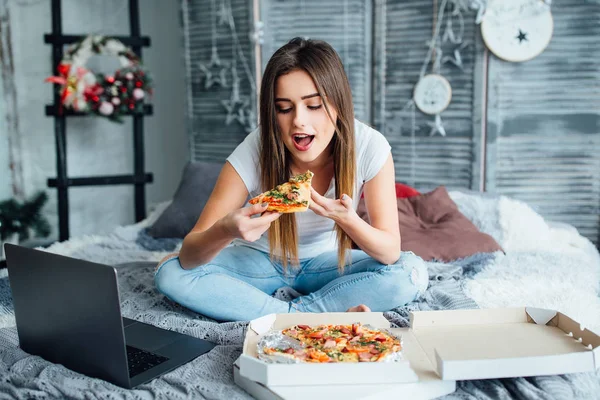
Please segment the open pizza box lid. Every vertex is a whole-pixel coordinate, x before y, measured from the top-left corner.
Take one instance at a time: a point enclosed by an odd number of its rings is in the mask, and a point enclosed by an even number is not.
[[[595,333],[587,329],[581,329],[580,324],[562,313],[545,309],[524,307],[510,308],[415,312],[411,314],[411,331],[442,380],[464,380],[562,374],[592,371],[600,367],[600,337]]]
[[[407,360],[396,362],[364,363],[335,363],[319,364],[307,363],[285,364],[267,363],[257,358],[257,345],[261,337],[271,330],[281,330],[299,324],[313,325],[326,324],[350,324],[359,322],[378,328],[390,329],[389,321],[384,318],[382,313],[292,313],[290,314],[272,314],[253,320],[249,324],[244,342],[243,352],[239,359],[239,372],[241,376],[250,380],[264,385],[273,386],[287,385],[292,386],[311,385],[370,384],[417,382],[418,378]]]

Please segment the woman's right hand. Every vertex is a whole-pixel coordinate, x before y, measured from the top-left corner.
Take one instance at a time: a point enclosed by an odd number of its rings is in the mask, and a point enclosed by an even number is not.
[[[239,238],[251,242],[258,240],[264,232],[268,230],[272,222],[282,215],[278,212],[265,212],[268,205],[266,202],[262,204],[257,204],[236,210],[228,214],[220,221],[223,228],[227,233],[236,238]],[[260,216],[252,218],[252,215],[262,214]]]

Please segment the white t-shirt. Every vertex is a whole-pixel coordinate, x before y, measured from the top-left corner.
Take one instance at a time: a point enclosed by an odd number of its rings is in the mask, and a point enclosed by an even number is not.
[[[357,160],[355,191],[353,198],[354,209],[358,206],[364,183],[375,177],[383,166],[389,155],[391,148],[386,138],[379,132],[355,119],[356,156]],[[298,231],[298,254],[300,259],[312,258],[327,251],[337,250],[337,242],[333,220],[317,215],[310,209],[305,212],[295,214]],[[249,193],[251,198],[263,192],[260,187],[259,160],[260,133],[258,128],[249,134],[227,159],[241,177]],[[250,242],[239,239],[234,240],[233,245],[242,245],[258,249],[265,252],[269,252],[268,232],[265,232],[256,242]],[[333,178],[324,197],[335,199],[335,183]]]

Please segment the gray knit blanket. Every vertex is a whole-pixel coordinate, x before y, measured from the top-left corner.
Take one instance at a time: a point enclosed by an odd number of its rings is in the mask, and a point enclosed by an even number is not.
[[[152,278],[154,263],[136,262],[118,266],[120,292],[122,296],[122,313],[127,317],[215,342],[219,345],[210,352],[171,372],[133,390],[127,390],[101,380],[89,378],[58,365],[50,363],[39,357],[30,355],[19,349],[16,327],[0,329],[0,398],[33,399],[107,399],[111,398],[130,399],[150,399],[159,398],[178,399],[195,398],[218,399],[250,399],[251,397],[233,382],[232,365],[241,352],[246,326],[246,322],[218,323],[177,305],[158,293],[154,287]],[[593,373],[525,378],[458,382],[457,391],[443,399],[594,399],[600,394],[600,378]],[[446,264],[430,263],[430,287],[422,298],[407,306],[398,308],[384,314],[395,327],[407,327],[410,311],[469,308],[477,308],[476,304],[465,296],[460,283],[470,275],[475,275],[485,259],[496,255],[477,255],[450,266]],[[6,295],[8,286],[5,278],[1,280],[2,302],[10,302]]]
[[[16,328],[11,324],[12,302],[7,277],[0,278],[0,321],[4,327],[0,329],[0,398],[31,399],[151,399],[158,398],[179,399],[190,398],[223,399],[251,399],[249,395],[233,382],[233,363],[241,353],[247,322],[218,323],[173,303],[155,290],[153,282],[153,270],[162,250],[173,247],[174,243],[149,243],[150,239],[144,236],[144,225],[139,225],[134,228],[77,244],[73,241],[70,248],[49,248],[57,252],[91,260],[116,265],[115,260],[128,261],[117,265],[123,316],[215,342],[219,345],[210,352],[177,369],[133,390],[127,390],[101,380],[90,378],[26,353],[19,348]],[[507,264],[512,255],[508,253],[479,254],[451,263],[429,262],[430,285],[424,296],[411,304],[391,310],[383,315],[396,327],[408,327],[410,311],[475,308],[479,305],[467,294],[466,287],[488,271],[490,266]],[[442,398],[446,400],[458,399],[600,399],[600,377],[596,372],[556,376],[470,381],[458,382],[456,392]],[[501,240],[502,233],[495,207],[498,199],[478,199],[471,196],[457,196],[455,200],[463,212],[482,230]],[[544,258],[544,263],[552,263],[551,258]],[[524,256],[521,252],[513,257]]]

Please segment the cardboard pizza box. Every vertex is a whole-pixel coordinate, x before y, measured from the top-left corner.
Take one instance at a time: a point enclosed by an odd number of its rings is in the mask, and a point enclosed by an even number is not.
[[[411,314],[411,330],[441,379],[446,380],[465,380],[562,374],[592,371],[600,367],[600,337],[564,314],[553,310],[526,307],[512,308],[416,312]]]
[[[417,375],[419,381],[407,383],[361,384],[352,384],[336,385],[330,384],[287,386],[269,386],[251,380],[241,375],[240,370],[240,358],[234,363],[234,380],[236,384],[257,399],[268,400],[278,400],[283,399],[290,400],[321,399],[319,398],[364,400],[371,399],[387,399],[398,398],[400,392],[403,398],[414,400],[422,400],[433,399],[454,392],[456,387],[456,381],[441,380],[436,373],[434,366],[427,357],[408,328],[389,329],[394,333],[402,335],[406,358],[410,360],[411,367]]]
[[[343,372],[356,379],[336,379],[330,372],[342,370],[320,368],[341,366],[341,364],[297,364],[281,365],[264,363],[256,358],[256,345],[260,336],[270,329],[282,329],[300,323],[307,324],[360,322],[386,328],[387,321],[381,313],[359,313],[287,314],[263,317],[249,326],[242,356],[240,356],[236,382],[241,385],[264,391],[258,398],[300,398],[299,394],[346,393],[352,398],[385,398],[398,390],[421,399],[430,399],[455,391],[456,380],[484,379],[559,374],[593,371],[600,367],[600,336],[590,330],[582,328],[579,323],[557,311],[535,308],[522,307],[490,309],[411,312],[411,329],[389,329],[402,335],[404,355],[409,364],[381,363],[368,363],[348,364]],[[382,381],[380,368],[389,369]]]
[[[363,324],[368,324],[378,328],[390,329],[389,321],[384,318],[382,313],[293,313],[291,314],[272,314],[253,320],[249,324],[244,342],[243,352],[239,360],[241,376],[264,385],[273,386],[291,386],[333,384],[371,384],[415,382],[419,379],[407,360],[396,362],[366,363],[337,363],[317,364],[307,363],[285,364],[267,363],[257,358],[257,345],[261,337],[266,333],[272,330],[281,330],[299,324],[313,325],[326,324],[350,324],[359,322]]]

